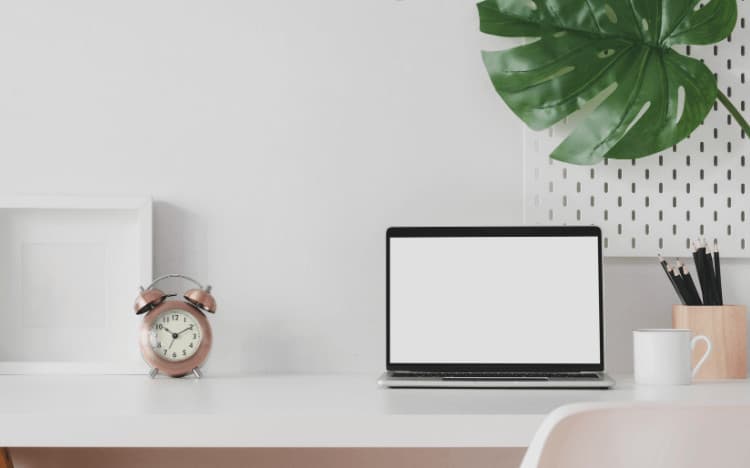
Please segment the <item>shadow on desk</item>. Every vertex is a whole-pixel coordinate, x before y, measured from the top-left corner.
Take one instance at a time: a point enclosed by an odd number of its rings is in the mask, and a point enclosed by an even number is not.
[[[428,468],[517,468],[520,464],[525,448],[432,448],[428,449],[410,448],[357,449],[353,448],[213,448],[209,449],[149,448],[145,449],[129,448],[13,448],[12,453],[15,468],[77,468],[89,466],[105,466],[109,468],[129,468],[136,466],[143,468],[201,468],[209,466],[217,468],[274,468],[297,466],[308,468],[402,468],[423,467]]]

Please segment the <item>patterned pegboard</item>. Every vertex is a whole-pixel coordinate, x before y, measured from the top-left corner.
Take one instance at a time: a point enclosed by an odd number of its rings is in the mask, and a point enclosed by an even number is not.
[[[606,160],[597,166],[574,166],[549,159],[548,155],[569,131],[572,121],[542,132],[524,131],[524,217],[528,224],[595,224],[602,227],[604,234],[604,253],[609,256],[653,256],[658,252],[671,256],[686,256],[688,240],[703,237],[718,240],[723,256],[750,257],[750,190],[749,141],[726,109],[717,102],[706,119],[688,138],[669,150],[640,160]],[[750,1],[739,0],[739,19],[735,31],[727,40],[713,46],[683,46],[676,49],[683,53],[704,60],[710,69],[718,74],[719,87],[750,121],[750,111],[746,111],[746,101],[750,101],[750,85],[746,81],[746,74],[750,75],[750,30],[745,18],[750,15]]]

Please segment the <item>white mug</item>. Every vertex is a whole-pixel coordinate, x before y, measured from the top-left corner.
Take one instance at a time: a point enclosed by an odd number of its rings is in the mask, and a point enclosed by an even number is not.
[[[635,383],[639,384],[660,385],[683,385],[690,384],[692,379],[709,356],[712,348],[711,342],[705,335],[698,335],[691,338],[692,332],[687,329],[641,329],[633,331]],[[708,347],[694,369],[691,369],[691,358],[693,349],[699,341],[704,341]]]

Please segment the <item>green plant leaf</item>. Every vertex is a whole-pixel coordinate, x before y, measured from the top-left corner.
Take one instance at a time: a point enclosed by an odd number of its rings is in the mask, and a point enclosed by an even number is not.
[[[515,114],[531,128],[537,130],[547,128],[580,109],[592,100],[597,104],[550,156],[555,159],[577,164],[594,164],[605,158],[641,158],[670,147],[689,135],[703,120],[716,100],[718,91],[714,74],[701,61],[679,54],[670,47],[675,44],[710,44],[724,39],[734,29],[737,15],[736,0],[711,0],[700,9],[696,0],[485,0],[478,4],[481,31],[498,36],[539,38],[533,42],[504,51],[483,51],[484,62],[495,89]]]

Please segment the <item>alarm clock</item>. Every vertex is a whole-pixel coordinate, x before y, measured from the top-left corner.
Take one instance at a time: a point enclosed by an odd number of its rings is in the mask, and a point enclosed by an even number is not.
[[[134,308],[137,315],[144,315],[139,334],[140,351],[147,364],[151,367],[150,376],[153,378],[160,372],[171,377],[182,377],[191,373],[199,379],[202,375],[200,368],[208,356],[212,343],[212,332],[205,313],[216,313],[216,302],[211,293],[211,285],[203,286],[195,280],[187,276],[178,274],[169,274],[157,278],[147,287],[141,287],[135,302]],[[178,294],[167,294],[155,286],[166,278],[179,278],[192,283],[198,287],[185,291],[181,299],[171,299]]]

